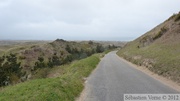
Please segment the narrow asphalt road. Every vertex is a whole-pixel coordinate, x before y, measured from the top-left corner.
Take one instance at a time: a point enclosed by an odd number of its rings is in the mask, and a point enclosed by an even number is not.
[[[126,94],[161,94],[180,93],[172,89],[142,72],[134,68],[130,65],[124,62],[117,56],[115,51],[107,54],[101,61],[95,71],[91,74],[89,78],[87,79],[83,96],[82,100],[85,101],[123,101],[123,95]]]

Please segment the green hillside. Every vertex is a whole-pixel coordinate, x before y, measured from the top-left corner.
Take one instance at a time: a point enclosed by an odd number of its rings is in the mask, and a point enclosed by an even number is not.
[[[146,67],[150,70],[158,74],[166,77],[179,83],[180,83],[180,36],[180,12],[179,14],[175,14],[172,16],[167,20],[151,30],[140,37],[133,41],[128,43],[126,46],[117,53],[118,55],[138,65]]]
[[[24,42],[26,43],[20,42],[16,42],[0,41],[1,45],[0,46],[0,53],[1,51],[0,58],[0,75],[1,73],[0,82],[0,86],[3,86],[15,84],[29,80],[41,78],[47,78],[47,72],[53,68],[57,66],[68,64],[75,60],[79,60],[90,56],[96,53],[100,53],[109,48],[110,47],[104,47],[100,44],[92,41],[77,42],[73,41],[68,41],[61,39],[57,39],[56,41],[50,42],[39,41],[37,42]]]
[[[50,69],[48,73],[51,75],[51,73],[56,74],[58,74],[56,76],[52,78],[40,79],[33,80],[18,84],[13,86],[9,86],[4,88],[0,91],[0,101],[74,101],[80,94],[83,89],[84,78],[87,77],[96,66],[99,62],[102,55],[103,54],[96,54],[84,59],[77,61],[74,62],[68,65],[60,66]]]

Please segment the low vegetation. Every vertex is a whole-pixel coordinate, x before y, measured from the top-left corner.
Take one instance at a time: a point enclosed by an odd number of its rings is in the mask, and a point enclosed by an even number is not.
[[[178,14],[177,14],[174,20],[175,22],[180,20],[180,13]]]
[[[24,74],[22,74],[20,64],[22,63],[18,62],[20,63],[17,62],[17,58],[15,54],[11,54],[7,56],[0,57],[0,76],[1,74],[0,79],[0,86],[4,86],[9,84],[9,83],[13,84],[19,81],[20,77]]]
[[[100,54],[96,54],[84,59],[76,61],[68,65],[59,66],[52,69],[50,69],[49,73],[58,74],[54,78],[38,79],[29,81],[12,86],[10,86],[3,88],[0,92],[0,101],[46,101],[74,101],[76,97],[78,97],[83,89],[83,86],[84,78],[87,77],[96,66],[100,60]]]
[[[172,16],[174,17],[171,17],[163,23],[154,28],[150,31],[146,33],[140,37],[133,41],[128,43],[124,48],[120,50],[117,54],[122,57],[138,65],[143,66],[156,73],[174,81],[178,83],[180,83],[180,67],[179,69],[180,64],[179,60],[180,60],[180,34],[179,20],[177,20],[179,17],[180,13],[178,14]]]
[[[164,27],[162,28],[161,29],[153,38],[153,40],[155,40],[159,38],[165,33],[169,30],[168,29]]]
[[[19,44],[21,43],[15,42],[11,42],[5,41],[4,44],[6,45],[2,45],[0,46],[4,51],[4,55],[3,53],[0,57],[0,71],[2,75],[0,79],[0,87],[3,86],[10,85],[22,82],[29,80],[40,78],[46,78],[47,71],[57,66],[65,65],[66,64],[70,63],[75,60],[78,60],[91,56],[92,54],[104,52],[105,50],[117,48],[114,45],[104,46],[101,44],[90,41],[83,42],[67,41],[62,39],[58,39],[54,41],[49,43],[47,42],[38,42],[37,44],[32,42],[29,42],[29,44],[25,43]],[[13,58],[14,60],[13,61],[8,58]],[[4,41],[0,41],[2,44],[3,42]]]

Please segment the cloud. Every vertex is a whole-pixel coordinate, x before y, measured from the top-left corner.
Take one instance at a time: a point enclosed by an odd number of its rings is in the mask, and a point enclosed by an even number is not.
[[[1,0],[0,3],[0,39],[32,39],[49,40],[59,38],[63,38],[71,40],[118,40],[132,40],[136,38],[165,20],[174,13],[179,12],[180,6],[179,7],[180,1],[178,0],[174,0],[173,2],[168,0],[50,0],[52,1],[46,0]]]

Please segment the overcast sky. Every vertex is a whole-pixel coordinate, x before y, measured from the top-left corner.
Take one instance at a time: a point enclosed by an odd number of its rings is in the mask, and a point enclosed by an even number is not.
[[[180,0],[0,0],[0,39],[7,40],[5,39],[18,40],[54,40],[58,38],[68,40],[114,40],[119,41],[132,40],[138,37],[151,29],[157,25],[161,23],[175,13],[178,13],[180,10]]]

